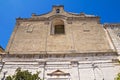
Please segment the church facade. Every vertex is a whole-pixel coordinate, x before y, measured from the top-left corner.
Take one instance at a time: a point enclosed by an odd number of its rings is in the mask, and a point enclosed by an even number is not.
[[[1,79],[2,77],[4,72],[6,72],[6,76],[9,75],[14,74],[14,71],[19,67],[26,70],[26,69],[32,72],[41,71],[40,75],[39,75],[42,79],[47,80],[114,80],[115,77],[119,71],[120,68],[117,62],[116,63],[118,55],[119,57],[120,51],[120,24],[100,24],[100,16],[88,15],[84,13],[76,14],[64,11],[64,7],[60,5],[61,6],[53,6],[52,11],[48,13],[40,15],[32,14],[32,18],[17,18],[15,28],[12,34],[7,47],[6,50],[6,54],[2,55],[2,62],[4,62],[1,73]]]

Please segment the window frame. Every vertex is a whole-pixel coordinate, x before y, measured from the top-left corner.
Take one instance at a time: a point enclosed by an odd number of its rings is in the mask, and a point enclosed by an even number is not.
[[[65,34],[65,30],[64,25],[55,25],[54,28],[54,34]]]
[[[58,18],[56,19],[54,19],[51,23],[51,29],[50,34],[53,35],[64,35],[65,33],[65,24],[63,20]],[[58,32],[57,34],[56,29],[57,26],[64,26],[61,28],[63,28],[60,33]]]

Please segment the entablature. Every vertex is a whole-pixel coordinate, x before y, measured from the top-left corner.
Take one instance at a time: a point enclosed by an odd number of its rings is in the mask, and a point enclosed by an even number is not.
[[[19,22],[34,21],[50,21],[56,18],[59,18],[64,19],[68,21],[79,21],[84,20],[82,21],[87,20],[88,20],[92,21],[90,20],[99,22],[100,20],[98,16],[96,17],[69,17],[62,15],[53,15],[47,18],[48,17],[40,17],[36,18],[38,17],[34,18],[18,18],[16,19],[18,23]]]

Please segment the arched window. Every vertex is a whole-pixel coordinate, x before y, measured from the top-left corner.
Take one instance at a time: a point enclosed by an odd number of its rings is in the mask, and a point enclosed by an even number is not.
[[[59,19],[55,19],[52,23],[52,30],[51,28],[52,32],[51,30],[52,34],[65,34],[65,28],[63,20]]]

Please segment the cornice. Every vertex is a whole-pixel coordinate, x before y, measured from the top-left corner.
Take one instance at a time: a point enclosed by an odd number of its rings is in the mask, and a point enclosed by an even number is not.
[[[107,27],[120,27],[120,23],[111,23],[110,24],[106,24],[102,25],[106,28]]]
[[[68,17],[64,15],[53,15],[49,17],[42,17],[28,18],[20,18],[20,17],[15,20],[18,21],[24,21],[22,22],[29,21],[49,21],[55,19],[55,18],[59,18],[64,19],[70,21],[75,21],[79,20],[77,21],[82,20],[97,20],[101,19],[97,16],[93,17],[82,16],[78,17]]]

